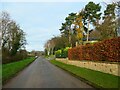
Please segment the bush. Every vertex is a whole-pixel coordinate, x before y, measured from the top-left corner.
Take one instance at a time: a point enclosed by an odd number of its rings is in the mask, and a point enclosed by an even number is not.
[[[9,51],[5,49],[3,49],[2,52],[2,63],[4,64],[12,62],[19,61],[28,57],[27,55],[27,51],[25,50],[20,50],[16,53],[17,54],[13,56],[11,55],[10,55]]]
[[[120,61],[120,37],[118,37],[116,38],[110,39],[99,42],[92,45],[91,44],[83,45],[82,45],[78,47],[73,48],[68,50],[68,58],[71,60],[76,60],[74,59],[79,60],[88,60],[103,61]]]
[[[71,47],[67,47],[56,51],[55,54],[56,58],[64,58],[68,57],[68,49]]]
[[[57,50],[56,52],[55,50],[55,55],[57,58],[61,57],[61,50]]]

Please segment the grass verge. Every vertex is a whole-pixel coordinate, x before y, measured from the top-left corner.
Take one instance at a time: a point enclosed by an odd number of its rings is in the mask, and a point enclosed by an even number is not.
[[[35,58],[34,57],[30,57],[21,61],[9,63],[7,64],[3,64],[2,67],[2,83],[5,84],[7,80],[8,80],[14,76],[20,71],[24,68],[35,60]]]
[[[51,63],[65,70],[66,70],[71,73],[85,80],[97,88],[118,88],[119,87],[118,82],[120,79],[120,77],[109,74],[104,73],[97,71],[89,69],[78,67],[73,65],[65,64],[61,62],[54,60],[50,60]]]

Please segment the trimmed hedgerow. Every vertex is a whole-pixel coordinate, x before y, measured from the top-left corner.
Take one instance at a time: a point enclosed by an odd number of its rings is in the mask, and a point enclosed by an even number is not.
[[[68,50],[68,58],[71,60],[76,60],[74,59],[79,60],[90,60],[105,61],[120,61],[120,37],[118,37],[116,38],[110,39],[99,42],[92,45],[91,44],[79,46],[80,47],[75,47],[71,49]]]

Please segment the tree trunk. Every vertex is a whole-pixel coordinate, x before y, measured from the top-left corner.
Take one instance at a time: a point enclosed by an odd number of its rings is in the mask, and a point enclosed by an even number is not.
[[[48,48],[47,53],[48,57],[50,54],[50,48]]]
[[[53,55],[53,49],[55,48],[51,48],[51,55]]]
[[[76,48],[78,45],[78,40],[76,43]]]
[[[71,30],[69,26],[69,43],[72,48],[71,38],[71,33],[70,32]]]
[[[89,41],[89,23],[90,23],[88,19],[88,25],[87,36],[87,41]]]

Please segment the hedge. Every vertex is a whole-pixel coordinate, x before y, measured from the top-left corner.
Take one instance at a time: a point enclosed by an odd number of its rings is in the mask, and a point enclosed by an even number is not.
[[[68,49],[71,47],[65,47],[67,48],[63,48],[59,50],[55,51],[55,54],[56,58],[64,58],[68,57]]]
[[[71,60],[88,60],[103,61],[112,61],[119,62],[120,60],[120,37],[116,37],[118,38],[109,39],[102,41],[96,43],[92,45],[91,44],[85,45],[83,45],[76,47],[73,48],[68,50],[68,58]]]
[[[62,57],[61,56],[61,50],[57,50],[56,52],[55,50],[55,56],[58,58]]]

